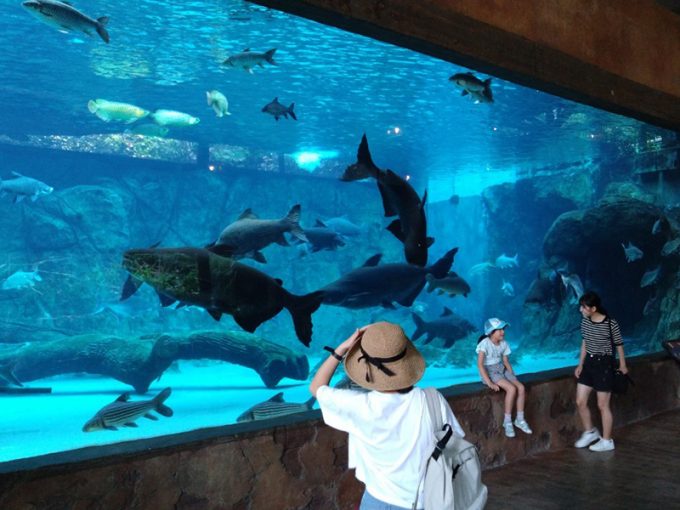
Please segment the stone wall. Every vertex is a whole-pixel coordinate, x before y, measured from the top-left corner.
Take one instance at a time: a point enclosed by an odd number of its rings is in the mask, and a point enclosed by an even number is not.
[[[136,452],[124,452],[124,445],[102,447],[88,453],[62,454],[49,458],[53,465],[35,468],[29,466],[46,460],[20,461],[0,465],[0,507],[4,510],[44,509],[139,509],[146,508],[270,510],[313,509],[355,509],[363,488],[347,468],[346,435],[325,426],[315,411],[308,414],[304,421],[263,430],[226,435],[212,432],[190,433],[145,442],[145,447],[136,446]],[[450,388],[445,392],[469,439],[478,445],[483,465],[487,468],[521,460],[528,455],[569,447],[580,432],[574,401],[575,386],[570,368],[523,377],[528,387],[527,416],[535,432],[530,437],[519,433],[515,439],[506,439],[502,433],[503,397],[473,384]],[[636,385],[628,395],[613,397],[615,426],[622,426],[680,406],[680,365],[663,355],[652,355],[628,360]],[[105,457],[68,463],[67,459],[96,454]]]

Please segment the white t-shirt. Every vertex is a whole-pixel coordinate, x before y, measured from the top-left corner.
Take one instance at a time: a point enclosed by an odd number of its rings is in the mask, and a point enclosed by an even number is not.
[[[356,478],[365,483],[367,491],[374,497],[389,504],[410,508],[414,500],[423,460],[432,453],[434,445],[434,427],[429,417],[425,392],[418,387],[406,394],[374,392],[365,392],[321,386],[317,391],[317,398],[325,424],[349,433],[348,450],[348,467],[356,469]],[[439,394],[440,406],[444,422],[450,424],[455,434],[463,438],[464,433],[446,400]]]
[[[484,363],[485,366],[497,364],[502,362],[502,356],[511,354],[511,349],[505,340],[502,340],[497,346],[492,342],[489,337],[486,337],[477,344],[476,353],[482,352],[485,354]]]

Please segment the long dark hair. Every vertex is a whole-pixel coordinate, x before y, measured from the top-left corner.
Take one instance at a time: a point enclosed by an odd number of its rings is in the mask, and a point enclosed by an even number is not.
[[[610,316],[606,310],[602,305],[600,296],[594,291],[586,291],[579,299],[579,304],[584,306],[591,307],[595,307],[597,311],[603,315],[608,318]]]

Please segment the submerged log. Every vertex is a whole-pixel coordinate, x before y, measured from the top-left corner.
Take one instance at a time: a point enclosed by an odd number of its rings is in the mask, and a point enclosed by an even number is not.
[[[25,382],[61,374],[74,373],[85,373],[109,376],[132,386],[139,393],[146,393],[152,381],[159,378],[172,362],[177,360],[198,359],[214,359],[238,364],[255,370],[268,388],[274,388],[283,377],[304,381],[309,376],[309,364],[306,356],[297,354],[289,348],[278,345],[246,332],[209,330],[175,334],[146,335],[140,338],[126,338],[97,334],[79,335],[64,339],[30,343],[3,350],[0,354],[0,365],[11,366],[18,380]]]

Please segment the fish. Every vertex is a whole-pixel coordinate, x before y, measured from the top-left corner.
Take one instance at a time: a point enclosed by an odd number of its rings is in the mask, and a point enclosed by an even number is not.
[[[664,244],[661,250],[661,256],[666,258],[667,257],[671,257],[675,255],[680,255],[680,238],[676,238],[669,241]]]
[[[468,273],[468,277],[473,277],[483,275],[489,271],[497,268],[495,264],[491,262],[484,262],[473,265],[469,270]]]
[[[518,259],[518,253],[513,257],[509,257],[504,253],[496,258],[495,262],[495,266],[501,269],[505,269],[519,266]]]
[[[144,136],[157,137],[165,137],[169,132],[168,128],[151,123],[146,123],[137,125],[125,130],[125,134],[131,134]]]
[[[426,340],[422,343],[427,344],[436,338],[440,338],[444,340],[443,346],[446,348],[453,346],[455,342],[464,338],[470,333],[475,331],[475,327],[468,321],[454,313],[451,309],[444,307],[443,311],[439,318],[432,321],[428,322],[414,312],[412,312],[412,317],[416,325],[416,329],[411,336],[411,340],[415,342],[422,336],[426,334]]]
[[[328,305],[339,306],[352,309],[356,309],[380,306],[390,309],[394,308],[394,302],[406,307],[410,307],[426,283],[426,275],[431,274],[436,278],[444,278],[450,269],[458,248],[452,248],[433,265],[424,268],[412,264],[398,263],[379,265],[382,254],[377,254],[371,257],[360,267],[351,271],[319,290],[323,293],[323,303]]]
[[[429,293],[437,289],[440,296],[445,293],[452,297],[459,295],[467,297],[471,290],[470,286],[464,279],[454,272],[450,272],[443,278],[437,279],[431,274],[426,275],[426,279],[428,283],[427,292]]]
[[[504,295],[510,297],[514,297],[515,295],[515,291],[513,285],[509,282],[508,282],[504,280],[502,282],[501,291]]]
[[[353,237],[361,235],[363,231],[361,227],[350,221],[345,215],[337,217],[329,218],[323,221],[324,224],[336,232],[346,237]]]
[[[621,245],[624,251],[624,254],[628,263],[633,262],[640,259],[644,256],[644,252],[633,244],[632,242],[629,242],[627,247],[622,242]]]
[[[658,282],[660,276],[661,270],[661,266],[657,266],[655,269],[646,271],[643,275],[641,279],[640,287],[643,288],[654,284]]]
[[[13,372],[17,362],[13,362],[11,363],[6,363],[0,364],[0,386],[7,386],[11,385],[19,387],[23,387],[23,385]]]
[[[312,397],[303,403],[293,403],[285,402],[282,391],[267,400],[256,404],[248,409],[239,416],[236,421],[240,423],[244,422],[260,420],[271,419],[287,415],[301,413],[313,409],[316,398]]]
[[[150,412],[154,411],[164,416],[169,417],[173,416],[173,409],[163,404],[171,394],[171,388],[167,387],[151,399],[133,402],[128,401],[130,397],[129,393],[124,393],[111,403],[105,406],[96,413],[91,419],[86,422],[82,428],[83,432],[91,432],[101,430],[117,430],[119,426],[134,427],[138,427],[135,422],[138,418],[143,417],[153,420],[159,419]]]
[[[659,217],[653,224],[651,233],[655,236],[663,233],[665,231],[668,226],[668,221],[667,219],[663,217]]]
[[[306,346],[310,344],[312,333],[311,315],[321,304],[323,294],[316,292],[301,296],[292,294],[283,288],[282,281],[271,277],[230,257],[230,247],[214,246],[209,250],[191,247],[131,249],[123,253],[123,267],[130,275],[124,285],[120,300],[125,300],[136,292],[143,282],[155,289],[163,307],[178,302],[203,308],[218,322],[223,314],[230,314],[241,328],[251,333],[264,322],[272,318],[285,308],[290,312],[298,339]]]
[[[158,124],[162,126],[180,127],[184,127],[199,124],[200,119],[183,112],[161,109],[157,110],[151,114],[151,118]]]
[[[105,122],[116,121],[127,123],[132,123],[149,115],[149,111],[132,104],[110,101],[103,99],[88,100],[87,106],[89,111]]]
[[[582,282],[580,278],[577,273],[570,274],[563,272],[559,272],[561,279],[567,293],[567,294],[571,294],[570,298],[570,302],[576,303],[584,293],[584,287]]]
[[[339,247],[346,246],[342,236],[330,228],[320,220],[317,219],[314,227],[303,229],[304,234],[307,239],[310,246],[309,248],[312,253],[323,250],[334,251]]]
[[[391,170],[382,170],[375,165],[371,156],[366,136],[364,133],[357,151],[357,162],[347,167],[340,179],[345,182],[359,180],[371,177],[375,179],[382,199],[385,217],[399,216],[387,228],[393,235],[403,243],[406,262],[422,267],[427,265],[428,249],[434,242],[433,238],[427,236],[427,225],[425,211],[425,205],[427,198],[427,190],[423,195],[422,200],[410,184]]]
[[[264,61],[272,65],[278,65],[273,58],[276,48],[271,49],[263,53],[251,51],[248,47],[240,53],[230,56],[225,60],[223,61],[223,65],[241,68],[251,74],[253,74],[252,68],[258,65],[264,68]]]
[[[228,101],[226,97],[220,92],[216,90],[206,91],[206,97],[208,106],[212,107],[217,117],[221,118],[225,115],[232,115],[228,110]]]
[[[22,271],[16,271],[3,281],[1,286],[2,290],[20,290],[34,287],[36,283],[43,280],[36,270],[28,272]]]
[[[282,246],[290,246],[283,234],[287,232],[302,242],[310,242],[299,223],[301,206],[297,203],[290,210],[286,216],[280,219],[261,219],[249,208],[243,211],[236,221],[227,226],[220,234],[214,245],[220,245],[229,246],[232,250],[232,256],[236,258],[250,257],[261,263],[267,263],[266,259],[260,251],[271,244],[276,243]]]
[[[105,27],[110,19],[106,16],[100,17],[95,20],[86,15],[68,3],[54,0],[26,0],[21,5],[42,22],[62,32],[81,32],[92,37],[95,31],[105,43],[109,43],[110,39],[109,35]]]
[[[15,178],[4,180],[0,179],[0,198],[8,194],[14,194],[13,203],[21,202],[25,198],[29,196],[33,202],[42,196],[49,195],[55,189],[43,182],[33,178],[25,176],[13,170],[12,174]]]
[[[449,199],[449,203],[455,206],[459,205],[460,201],[460,196],[457,194],[452,194]]]
[[[278,101],[278,97],[274,97],[273,101],[264,106],[261,111],[270,114],[274,117],[277,122],[281,116],[287,119],[289,114],[294,120],[297,120],[297,117],[294,111],[294,103],[292,103],[287,107],[286,107]]]
[[[464,96],[470,94],[470,96],[474,98],[476,102],[483,103],[493,103],[494,101],[491,86],[491,78],[482,81],[473,74],[469,72],[465,73],[457,73],[449,77],[449,81],[453,82],[457,86],[463,89],[461,95]]]

